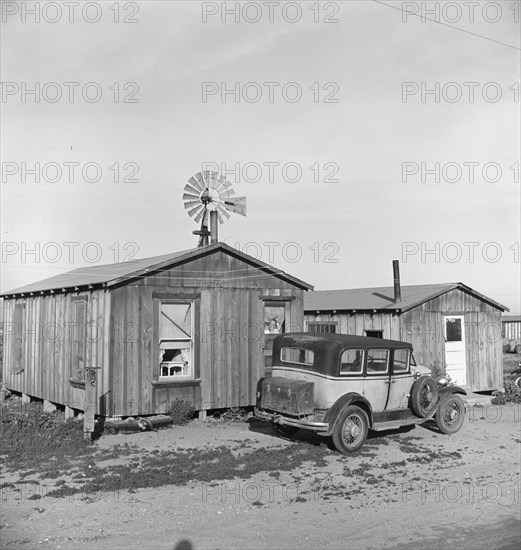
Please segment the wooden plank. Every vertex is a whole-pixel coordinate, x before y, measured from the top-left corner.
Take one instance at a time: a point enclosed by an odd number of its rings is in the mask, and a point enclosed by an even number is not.
[[[139,367],[139,375],[138,377],[141,390],[140,412],[151,414],[154,412],[152,408],[152,346],[154,345],[153,338],[153,321],[152,316],[153,312],[152,301],[152,292],[150,288],[145,288],[140,291],[141,297],[141,354]]]
[[[125,354],[125,361],[124,378],[125,382],[124,405],[124,414],[129,415],[134,415],[138,414],[139,401],[138,396],[140,386],[138,376],[138,367],[139,353],[138,338],[140,326],[139,317],[139,288],[130,285],[127,289],[126,312],[126,322],[129,330],[126,331]]]
[[[125,320],[125,300],[126,288],[124,287],[111,291],[111,328],[113,329],[111,338],[112,342],[112,349],[111,358],[112,370],[111,391],[109,395],[110,409],[109,415],[114,416],[122,415],[123,388],[124,348],[123,342],[124,338]]]

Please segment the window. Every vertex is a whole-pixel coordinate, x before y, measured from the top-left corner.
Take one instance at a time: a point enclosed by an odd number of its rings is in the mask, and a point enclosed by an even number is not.
[[[340,375],[361,374],[363,369],[364,359],[364,351],[359,349],[349,349],[344,351],[341,357],[340,368]]]
[[[367,369],[367,374],[383,373],[388,372],[389,350],[375,349],[372,350],[368,350]]]
[[[369,337],[379,338],[382,339],[383,337],[383,331],[381,330],[365,330],[366,336]]]
[[[314,352],[311,350],[299,348],[281,348],[281,361],[301,364],[308,365],[313,365],[314,361]]]
[[[325,333],[336,333],[337,323],[335,322],[308,322],[307,329],[308,327],[308,332],[324,334]]]
[[[394,352],[393,373],[403,373],[408,372],[409,368],[409,358],[410,354],[409,350],[405,349],[395,349]]]
[[[268,305],[266,304],[264,308],[264,330],[265,334],[279,334],[285,332],[285,305]]]
[[[13,335],[12,354],[13,373],[18,374],[24,371],[23,356],[24,332],[25,332],[24,319],[25,303],[21,302],[17,302],[15,305],[13,315],[13,325],[11,329]]]
[[[86,344],[87,309],[87,301],[84,299],[73,299],[72,306],[72,356],[70,376],[72,381],[84,383],[85,379],[85,366]]]
[[[192,307],[192,303],[179,303],[163,302],[160,306],[160,352],[159,379],[174,379],[178,377],[193,377],[193,346]]]
[[[446,318],[446,342],[462,342],[462,318]]]

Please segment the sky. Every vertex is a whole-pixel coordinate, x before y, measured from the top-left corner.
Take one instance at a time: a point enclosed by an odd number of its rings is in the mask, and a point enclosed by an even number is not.
[[[247,196],[247,217],[234,214],[219,227],[219,240],[308,282],[318,290],[392,285],[392,259],[400,259],[402,285],[462,282],[520,314],[520,40],[520,1],[477,2],[472,13],[467,3],[374,1],[300,2],[217,2],[171,1],[115,2],[111,0],[70,5],[60,2],[2,2],[1,84],[2,252],[2,292],[76,268],[158,255],[196,247],[198,225],[188,215],[181,196],[188,179],[202,169],[212,167],[225,174],[237,196]]]

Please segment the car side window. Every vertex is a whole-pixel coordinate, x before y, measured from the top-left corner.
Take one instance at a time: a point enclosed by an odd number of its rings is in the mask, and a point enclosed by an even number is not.
[[[381,349],[368,349],[367,364],[367,374],[380,374],[388,372],[389,362],[389,350]]]
[[[410,354],[409,350],[405,349],[394,349],[393,373],[405,373],[409,371],[409,360]]]
[[[363,370],[364,360],[364,350],[358,349],[348,349],[343,352],[341,357],[340,366],[340,375],[361,374]]]

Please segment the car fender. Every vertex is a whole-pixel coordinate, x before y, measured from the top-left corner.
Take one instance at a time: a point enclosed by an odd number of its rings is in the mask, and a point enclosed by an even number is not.
[[[368,400],[358,393],[354,392],[350,392],[340,397],[331,407],[329,407],[325,416],[324,421],[330,424],[330,429],[332,429],[341,411],[347,406],[353,404],[361,405],[361,407],[368,415],[370,427],[373,423],[372,419],[373,413],[372,408]]]
[[[447,387],[439,388],[439,401],[440,401],[444,398],[449,396],[453,394],[456,394],[467,395],[467,392],[462,388],[458,386],[445,386]]]

